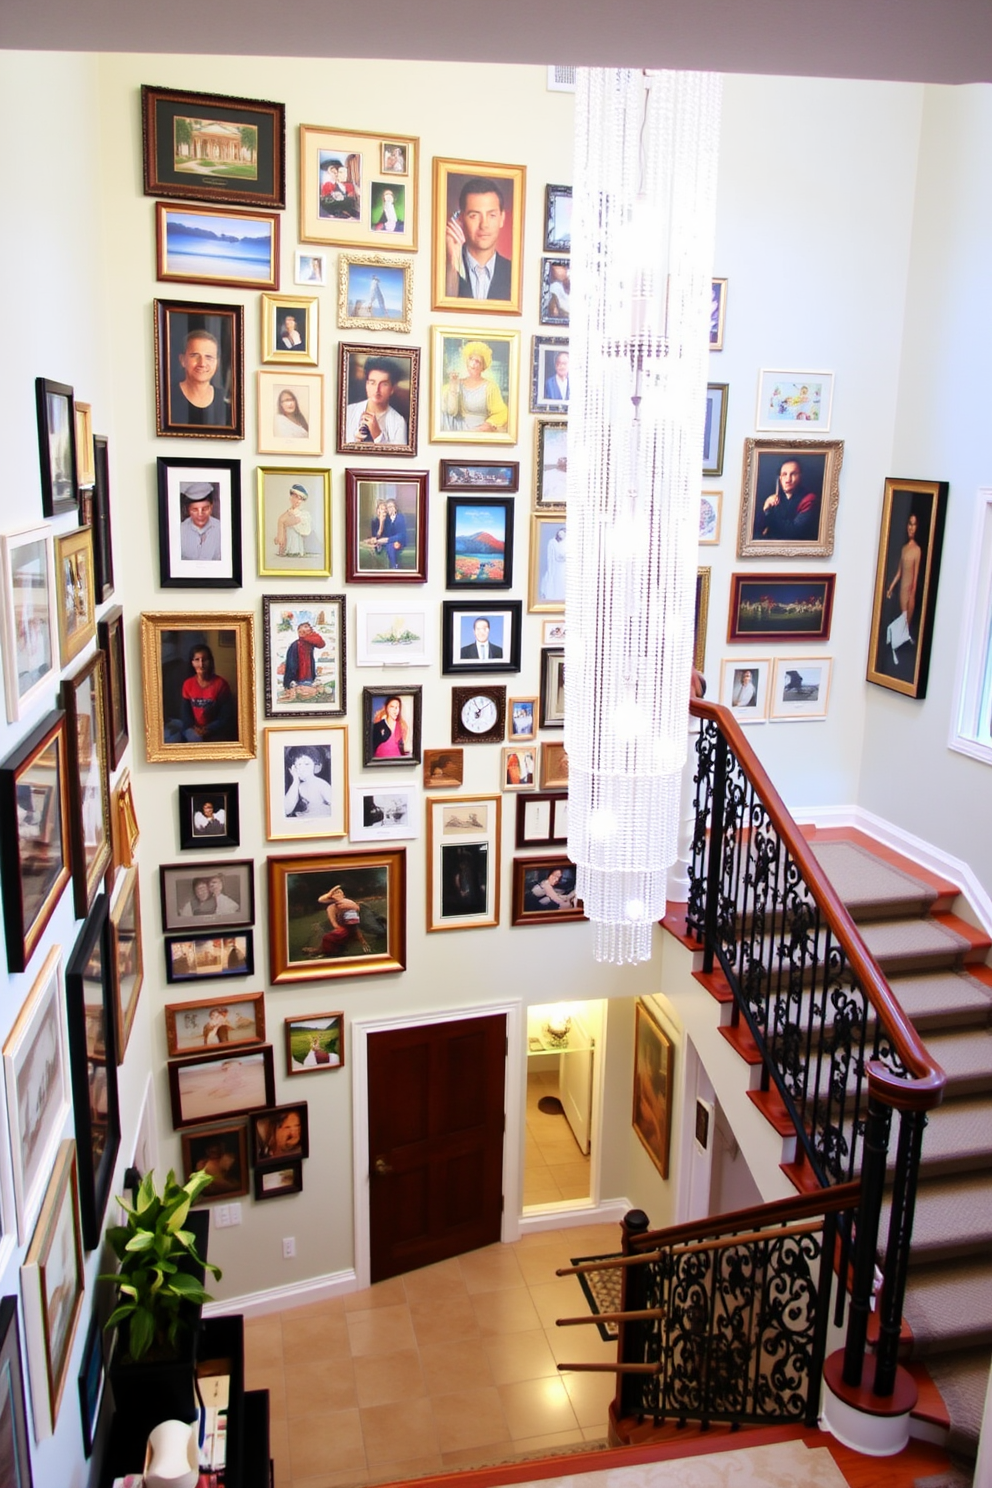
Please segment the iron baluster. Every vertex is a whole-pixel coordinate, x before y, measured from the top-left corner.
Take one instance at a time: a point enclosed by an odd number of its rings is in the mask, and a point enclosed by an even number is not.
[[[903,1111],[900,1115],[900,1127],[880,1307],[878,1354],[873,1392],[883,1398],[892,1394],[895,1382],[897,1357],[915,1206],[923,1133],[927,1123],[925,1111]]]
[[[860,1206],[856,1225],[854,1265],[843,1373],[844,1384],[856,1388],[861,1384],[877,1246],[878,1230],[884,1184],[892,1109],[870,1094],[863,1153]]]

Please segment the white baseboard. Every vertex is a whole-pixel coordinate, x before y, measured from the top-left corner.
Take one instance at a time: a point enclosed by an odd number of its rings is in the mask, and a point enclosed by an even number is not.
[[[324,1301],[357,1291],[357,1277],[353,1268],[297,1282],[260,1291],[242,1296],[216,1300],[203,1306],[203,1316],[208,1317],[238,1313],[248,1316],[258,1316]]]
[[[567,1201],[560,1204],[543,1206],[540,1211],[522,1214],[519,1221],[519,1231],[521,1235],[556,1229],[561,1229],[601,1223],[620,1223],[633,1206],[630,1201],[622,1198],[602,1202],[596,1205],[577,1206]]]

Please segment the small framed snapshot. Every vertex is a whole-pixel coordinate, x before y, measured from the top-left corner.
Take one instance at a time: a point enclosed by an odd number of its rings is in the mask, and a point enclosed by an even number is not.
[[[702,472],[704,476],[719,476],[723,475],[729,384],[712,383],[707,385],[704,427],[703,461]]]
[[[285,207],[285,105],[221,95],[178,91],[145,85],[142,89],[142,129],[144,160],[144,195],[184,200],[279,208]]]
[[[409,172],[409,165],[407,148],[404,144],[394,141],[383,141],[380,147],[380,170],[385,175],[406,176]]]
[[[48,523],[0,535],[0,557],[4,600],[0,613],[6,709],[8,722],[16,722],[26,715],[39,700],[54,693],[59,671],[56,604],[56,583],[53,533]]]
[[[133,864],[126,872],[110,912],[109,925],[109,958],[115,1022],[115,1042],[118,1064],[123,1064],[143,982],[143,959],[138,871]]]
[[[560,647],[564,645],[566,637],[566,624],[564,618],[542,622],[542,646]]]
[[[95,587],[98,603],[106,601],[114,593],[114,574],[109,489],[109,451],[107,437],[95,435],[93,439],[95,476],[92,494],[92,519],[95,568]]]
[[[265,1043],[265,1014],[264,993],[240,993],[225,999],[210,998],[189,1002],[167,1004],[164,1009],[165,1024],[169,1057],[177,1057],[209,1052],[213,1049],[249,1046]]]
[[[531,531],[528,611],[532,613],[565,613],[567,544],[566,523],[561,517],[536,515],[531,517]]]
[[[407,785],[386,785],[380,786],[359,785],[351,787],[351,805],[349,837],[354,842],[385,841],[417,838],[420,834],[420,796],[417,788]]]
[[[8,970],[14,972],[25,971],[71,875],[68,769],[65,715],[60,711],[51,712],[0,765],[0,875]]]
[[[256,502],[258,571],[259,577],[330,578],[332,563],[331,514],[331,474],[329,469],[272,467],[259,466],[256,471]]]
[[[332,594],[294,595],[285,598],[263,595],[264,684],[265,688],[264,711],[266,718],[325,718],[343,716],[346,710],[345,633],[345,596]]]
[[[313,296],[263,294],[261,303],[262,363],[281,363],[317,366],[319,359],[319,297]]]
[[[326,1071],[343,1067],[345,1061],[343,1012],[286,1017],[284,1021],[287,1063],[287,1076]]]
[[[233,929],[253,925],[255,917],[254,894],[254,863],[252,859],[241,860],[223,859],[213,862],[197,863],[195,867],[186,862],[172,865],[161,864],[159,871],[163,931],[167,933],[180,931],[203,932],[216,928]]]
[[[563,743],[545,741],[541,748],[539,786],[541,790],[549,792],[567,790],[569,782],[569,766],[567,752]]]
[[[565,704],[565,653],[563,647],[542,647],[541,655],[540,728],[563,728]]]
[[[428,798],[426,805],[428,828],[427,861],[428,870],[427,915],[427,932],[498,926],[500,910],[501,797],[494,796],[460,797],[456,800]]]
[[[303,1192],[302,1161],[297,1160],[279,1164],[270,1168],[256,1168],[253,1177],[253,1192],[255,1200],[259,1202]]]
[[[693,666],[701,673],[705,671],[706,646],[709,602],[712,570],[710,566],[701,566],[697,568],[694,608],[694,639]]]
[[[515,444],[517,440],[517,411],[519,392],[519,331],[498,332],[487,328],[483,337],[473,330],[454,330],[436,326],[432,328],[430,436],[432,443],[455,442],[462,444]]]
[[[190,206],[177,207],[159,201],[156,205],[156,247],[158,280],[253,289],[277,289],[279,282],[280,218],[274,213]]]
[[[211,1183],[201,1193],[196,1201],[198,1205],[221,1199],[228,1199],[249,1194],[249,1173],[247,1128],[243,1121],[227,1126],[183,1131],[181,1137],[183,1181],[187,1181],[197,1173],[206,1172],[211,1178]]]
[[[244,352],[243,307],[239,304],[216,304],[155,300],[154,305],[157,435],[162,436],[244,439]]]
[[[807,658],[776,658],[770,692],[770,718],[774,721],[789,719],[821,719],[826,718],[832,670],[832,658],[822,656]]]
[[[662,1178],[668,1178],[673,1080],[673,1045],[647,1004],[639,999],[635,1011],[635,1051],[632,1126],[642,1145]]]
[[[375,847],[364,851],[300,857],[269,857],[270,979],[277,984],[403,971],[406,963],[406,849]]]
[[[18,1302],[15,1294],[0,1299],[0,1417],[5,1421],[5,1433],[0,1445],[0,1473],[11,1488],[32,1488],[31,1460],[23,1379],[18,1321]],[[102,1342],[102,1330],[98,1329],[98,1336]]]
[[[512,587],[513,567],[514,502],[512,497],[455,496],[447,499],[447,521],[446,584],[448,588],[505,589]]]
[[[139,832],[134,805],[130,773],[126,769],[122,774],[118,785],[114,791],[112,801],[112,817],[115,841],[115,867],[129,868],[134,864]]]
[[[502,753],[502,765],[501,788],[504,792],[513,791],[533,790],[537,782],[537,760],[539,751],[537,745],[527,748],[515,746],[504,746]]]
[[[113,1009],[113,996],[108,953],[106,896],[101,895],[85,923],[66,968],[66,996],[70,1070],[72,1083],[83,1243],[87,1251],[98,1248],[121,1135]]]
[[[446,749],[424,750],[423,783],[425,789],[452,788],[460,788],[463,783],[464,773],[464,751],[460,748],[451,747]]]
[[[518,800],[517,805],[515,846],[518,850],[536,848],[563,847],[567,846],[568,824],[568,793],[552,792],[539,792]]]
[[[339,281],[338,324],[341,329],[371,330],[407,334],[411,331],[413,299],[413,264],[411,260],[394,259],[382,254],[359,254],[342,252],[338,256]]]
[[[51,948],[4,1045],[3,1056],[18,1243],[26,1246],[41,1205],[65,1121],[71,1107],[70,1065],[66,1038],[61,947]]]
[[[571,242],[572,190],[571,185],[559,185],[547,184],[545,190],[545,217],[544,250],[549,253],[570,253]]]
[[[401,604],[383,601],[357,601],[355,607],[356,661],[359,666],[386,666],[425,667],[433,665],[435,658],[435,629],[433,612],[424,601],[415,601]]]
[[[257,446],[259,454],[284,454],[297,457],[309,455],[321,456],[324,446],[324,379],[322,374],[287,369],[276,371],[260,370],[257,374]]]
[[[541,420],[536,424],[535,483],[534,509],[538,512],[565,512],[567,497],[567,420]]]
[[[724,350],[724,340],[728,279],[713,277],[711,281],[711,304],[709,328],[709,350],[715,352]]]
[[[348,833],[348,774],[347,725],[264,728],[265,775],[267,834],[269,840],[340,837]]]
[[[66,716],[71,855],[73,871],[74,905],[77,918],[83,918],[88,914],[112,858],[104,654],[97,649],[77,673],[62,683],[61,700]]]
[[[408,686],[390,691],[384,688],[363,688],[363,763],[365,767],[407,764],[414,765],[421,761],[422,689],[420,685]]]
[[[881,516],[870,635],[867,680],[918,700],[926,697],[948,493],[948,482],[886,479]]]
[[[107,745],[110,768],[116,769],[129,742],[127,706],[123,611],[121,606],[114,606],[102,616],[98,623],[99,646],[105,657],[106,677]]]
[[[831,420],[834,374],[829,372],[807,372],[760,369],[755,427],[757,431],[778,432],[784,430],[806,433],[828,432]]]
[[[738,546],[738,557],[829,557],[833,554],[835,522],[839,503],[839,476],[843,458],[843,441],[761,440],[749,438],[745,439]]]
[[[727,642],[738,643],[769,641],[798,641],[829,640],[836,574],[791,574],[786,577],[774,574],[753,574],[749,573],[732,573]]]
[[[337,417],[337,453],[381,455],[417,455],[420,349],[362,345],[340,342],[339,347],[339,399]]]
[[[273,1051],[270,1044],[258,1048],[234,1052],[226,1050],[174,1061],[168,1067],[173,1126],[177,1129],[243,1116],[274,1104],[275,1094]]]
[[[105,1379],[105,1367],[103,1349],[103,1328],[101,1319],[95,1312],[90,1319],[82,1355],[81,1367],[77,1378],[84,1449],[85,1456],[89,1459],[93,1450],[102,1409]],[[16,1477],[11,1480],[19,1488],[20,1480]],[[0,1467],[4,1462],[0,1456]]]
[[[387,140],[375,134],[346,129],[301,125],[299,149],[300,169],[300,240],[339,245],[343,247],[413,251],[417,249],[418,221],[419,139],[408,136]],[[388,145],[397,160],[401,151],[406,167],[404,172],[383,170],[383,149]]]
[[[149,762],[235,760],[255,758],[254,612],[146,612],[141,615],[142,663],[147,757]]]
[[[74,400],[74,410],[76,445],[76,471],[77,483],[80,488],[93,486],[95,478],[92,413],[91,404]]]
[[[237,847],[240,842],[239,786],[236,781],[206,785],[179,785],[178,790],[179,835],[181,850],[210,848]]]
[[[700,500],[699,532],[698,545],[719,545],[723,498],[722,491],[703,490]]]
[[[348,582],[424,583],[427,579],[427,543],[428,475],[426,471],[400,471],[374,474],[348,468],[346,475],[346,578]]]
[[[516,492],[519,487],[519,462],[481,461],[468,462],[442,459],[439,463],[439,489],[446,492],[450,491],[457,492],[470,491]]]
[[[537,857],[519,858],[513,859],[512,901],[512,925],[538,924],[585,919],[581,902],[576,897],[576,868],[565,854]]]
[[[24,1310],[25,1344],[31,1389],[35,1439],[40,1442],[54,1433],[69,1368],[73,1341],[82,1306],[85,1286],[76,1175],[76,1149],[73,1140],[62,1141],[49,1176],[44,1203],[21,1272],[21,1291]]]
[[[240,460],[159,457],[157,463],[159,515],[160,582],[161,587],[205,588],[241,588],[242,579],[241,506]]]
[[[539,699],[535,696],[523,698],[509,698],[507,709],[507,739],[513,743],[532,741],[536,738],[536,734]]]
[[[535,335],[532,340],[531,384],[530,391],[530,412],[542,414],[567,414],[570,395],[569,360],[569,344],[568,337]]]
[[[570,261],[565,258],[546,258],[541,259],[541,277],[539,319],[542,325],[568,327],[570,319]]]
[[[297,248],[294,252],[294,283],[301,286],[324,286],[328,283],[326,263],[327,255],[307,249]]]
[[[501,743],[504,737],[506,710],[506,687],[474,683],[466,686],[457,686],[452,689],[452,742],[456,744]]]
[[[58,603],[59,648],[62,665],[66,666],[96,636],[96,603],[92,529],[85,527],[55,536],[55,563]]]
[[[742,724],[764,723],[767,717],[769,684],[772,668],[772,658],[741,660],[735,657],[722,663],[720,700]]]
[[[43,516],[48,518],[78,511],[76,435],[73,388],[39,376],[35,381]]]
[[[239,934],[223,937],[167,938],[164,942],[166,977],[167,983],[174,984],[197,980],[208,980],[254,974],[254,946],[252,930],[247,930]]]
[[[289,1161],[305,1159],[309,1156],[308,1102],[302,1101],[252,1113],[249,1118],[249,1143],[250,1159],[253,1167],[269,1167]]]
[[[432,309],[457,310],[470,307],[475,311],[520,314],[526,167],[437,158],[433,162],[433,218]]]
[[[442,609],[442,672],[447,675],[469,671],[482,672],[520,672],[522,603],[518,600],[503,600],[484,605],[465,601],[443,601]]]

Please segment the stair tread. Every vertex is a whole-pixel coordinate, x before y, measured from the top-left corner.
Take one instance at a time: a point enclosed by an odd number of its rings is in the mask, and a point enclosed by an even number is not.
[[[927,1033],[924,1039],[925,1046],[932,1057],[944,1070],[948,1078],[948,1092],[964,1083],[985,1079],[992,1085],[992,1030],[984,1028]]]
[[[972,941],[952,927],[938,923],[933,917],[920,919],[889,919],[870,922],[860,927],[861,936],[876,959],[883,962],[887,958],[949,954],[962,955],[971,949]]]
[[[960,1260],[953,1267],[940,1262],[911,1269],[908,1275],[903,1314],[912,1332],[914,1358],[939,1353],[942,1349],[992,1343],[992,1258]]]
[[[990,1349],[984,1348],[950,1351],[932,1356],[927,1361],[927,1368],[945,1403],[951,1420],[951,1433],[948,1445],[951,1450],[975,1453],[980,1435],[990,1368]]]
[[[858,919],[865,913],[877,914],[885,905],[922,912],[938,898],[936,890],[926,883],[882,860],[871,852],[850,842],[813,842],[810,847],[831,884],[844,902],[853,918]]]
[[[992,1186],[986,1172],[921,1181],[918,1188],[913,1228],[912,1261],[923,1262],[935,1251],[960,1253],[969,1248],[984,1244],[992,1245]],[[880,1252],[885,1248],[891,1205],[889,1196],[884,1199],[879,1229]]]
[[[904,975],[893,979],[890,984],[894,995],[909,1019],[915,1024],[939,1019],[959,1023],[973,1020],[977,1022],[987,1020],[992,1013],[992,990],[966,971],[943,970],[925,974]]]
[[[972,1167],[992,1167],[992,1098],[979,1095],[951,1100],[929,1113],[927,1129],[924,1134],[921,1169],[925,1172],[938,1164],[956,1160],[962,1161],[969,1160]]]

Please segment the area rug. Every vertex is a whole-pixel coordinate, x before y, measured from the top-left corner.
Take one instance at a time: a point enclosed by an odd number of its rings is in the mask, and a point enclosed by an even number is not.
[[[620,1311],[621,1304],[621,1283],[622,1271],[618,1268],[582,1273],[578,1277],[591,1312],[595,1315]],[[610,1342],[618,1338],[618,1325],[612,1322],[602,1323],[596,1324],[603,1339]],[[574,1258],[570,1262],[574,1266],[590,1264],[596,1261],[605,1261],[619,1258],[620,1253],[611,1253],[605,1255]]]

